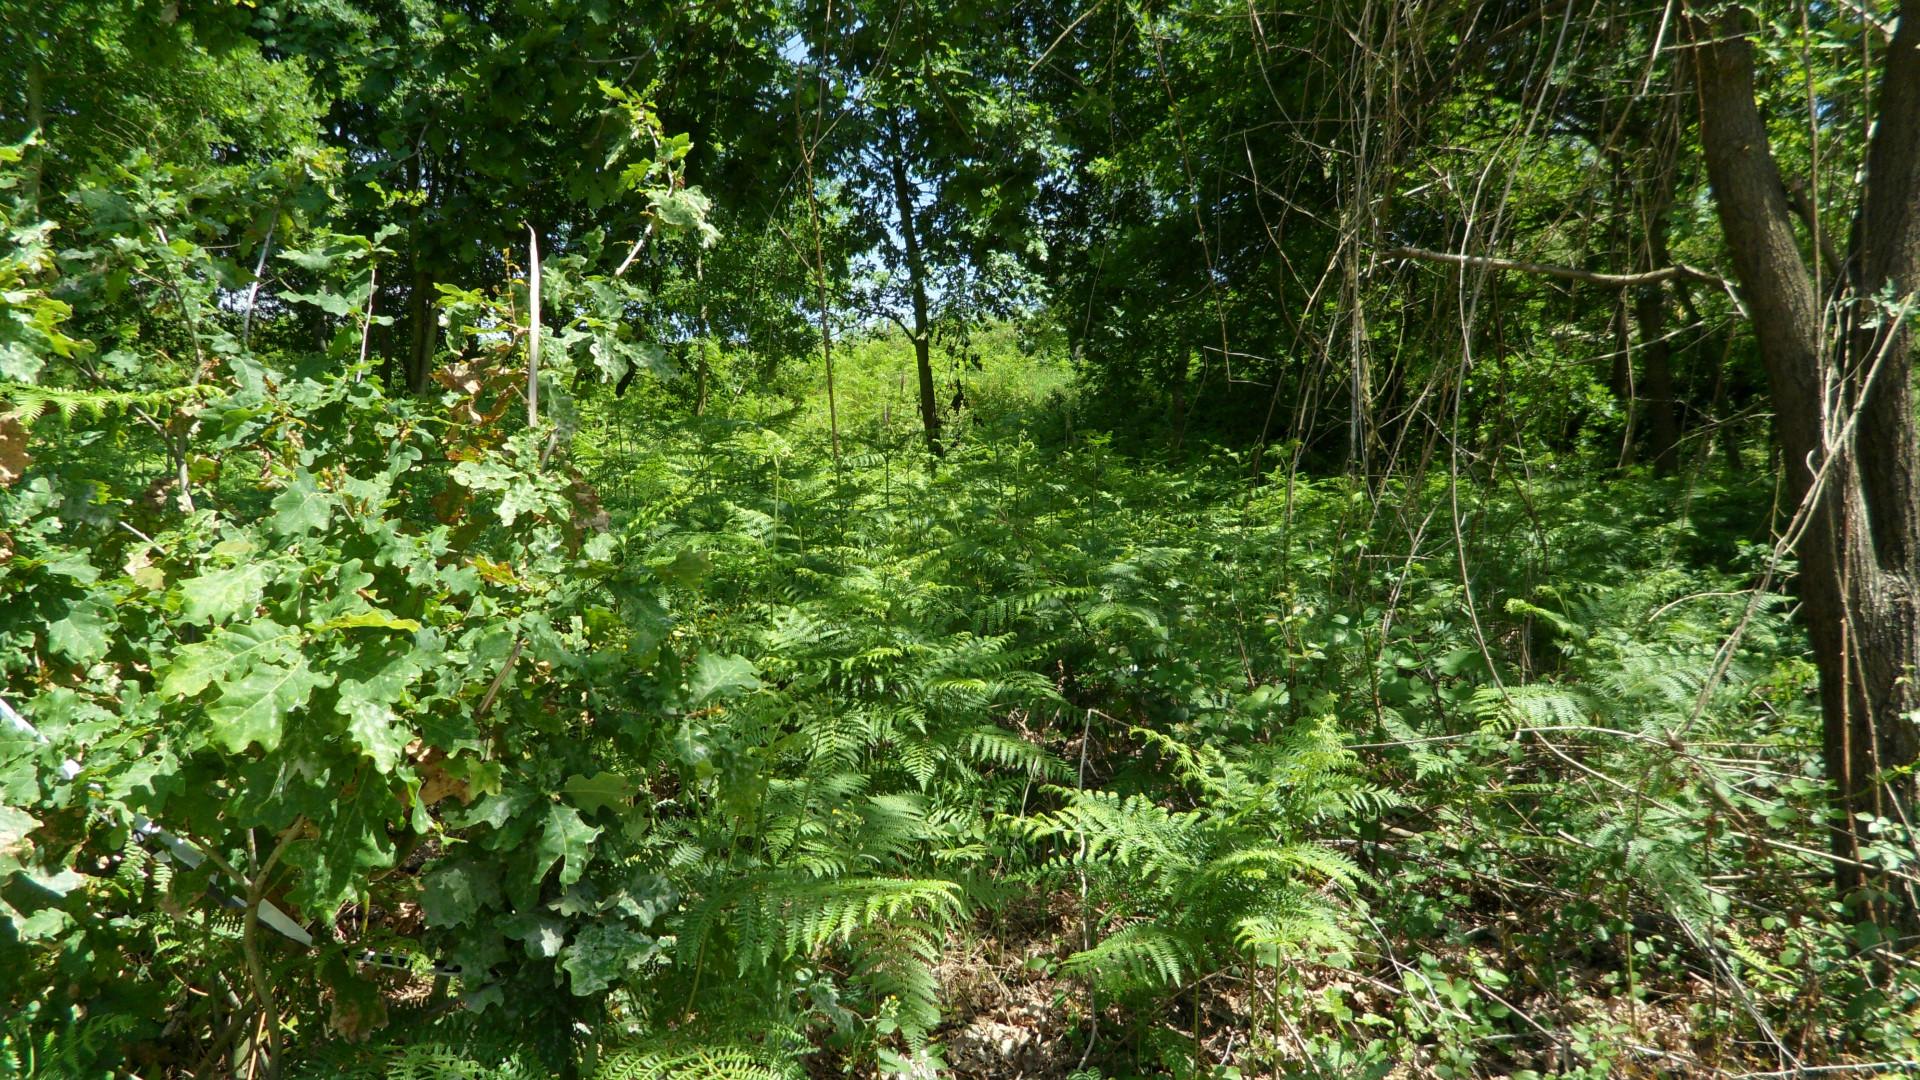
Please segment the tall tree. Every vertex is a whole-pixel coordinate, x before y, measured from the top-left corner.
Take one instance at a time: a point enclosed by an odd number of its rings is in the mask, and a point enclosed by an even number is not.
[[[902,257],[907,273],[907,289],[913,320],[909,329],[915,352],[919,407],[927,449],[937,457],[942,451],[940,432],[941,422],[931,358],[931,325],[928,292],[928,270],[920,242],[921,226],[917,207],[919,190],[911,178],[902,126],[905,121],[896,113],[886,120],[890,146],[887,152],[887,169],[892,179]]]
[[[1920,900],[1911,881],[1878,879],[1867,865],[1870,819],[1889,819],[1911,829],[1920,787],[1920,686],[1915,683],[1920,644],[1920,456],[1915,443],[1911,317],[1920,280],[1920,1],[1904,0],[1885,56],[1863,181],[1852,211],[1852,239],[1839,280],[1823,291],[1821,268],[1804,254],[1785,182],[1757,99],[1752,21],[1742,8],[1687,7],[1686,30],[1697,59],[1703,151],[1723,230],[1767,372],[1790,493],[1802,516],[1795,521],[1801,592],[1821,683],[1826,767],[1838,794],[1832,840],[1841,886],[1883,921],[1920,922]]]
[[[831,3],[804,9],[797,16],[808,54],[804,60],[829,100],[819,180],[844,186],[859,197],[849,203],[864,241],[885,271],[864,298],[865,314],[894,320],[913,343],[919,411],[926,445],[940,454],[943,422],[933,363],[935,336],[1007,301],[1022,278],[1008,272],[1030,233],[1031,194],[1043,170],[1032,105],[1022,94],[1024,28],[990,5],[969,2],[937,6],[910,0],[889,8],[863,11],[856,6]]]

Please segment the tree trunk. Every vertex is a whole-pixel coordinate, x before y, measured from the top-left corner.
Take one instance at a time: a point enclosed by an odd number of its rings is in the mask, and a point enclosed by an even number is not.
[[[46,141],[45,122],[45,70],[38,42],[29,44],[34,53],[28,62],[26,77],[26,117],[30,136],[34,139],[34,145],[27,150],[25,188],[23,195],[27,208],[26,223],[31,224],[37,219],[44,166]]]
[[[1172,448],[1177,453],[1183,444],[1189,409],[1188,396],[1188,384],[1191,366],[1191,354],[1182,346],[1171,369],[1169,380],[1170,388],[1170,419],[1173,427]]]
[[[1920,655],[1920,621],[1915,620],[1920,506],[1911,395],[1912,344],[1903,318],[1874,318],[1874,296],[1888,286],[1906,302],[1920,277],[1920,20],[1920,0],[1903,0],[1897,32],[1889,50],[1860,206],[1838,341],[1825,334],[1813,278],[1802,257],[1786,192],[1756,103],[1752,49],[1740,10],[1714,20],[1689,12],[1688,26],[1696,51],[1704,155],[1725,237],[1751,316],[1768,379],[1789,494],[1809,515],[1798,543],[1799,590],[1820,676],[1825,764],[1836,791],[1832,840],[1839,891],[1878,923],[1912,929],[1920,919],[1920,900],[1910,882],[1875,874],[1860,864],[1872,839],[1859,815],[1912,823],[1920,745],[1912,672]]]
[[[1672,370],[1673,348],[1667,336],[1668,283],[1662,282],[1639,287],[1633,306],[1645,376],[1644,398],[1648,416],[1649,449],[1656,474],[1669,475],[1677,468],[1680,423]],[[1662,123],[1650,139],[1644,155],[1651,164],[1639,187],[1645,192],[1646,235],[1633,266],[1636,270],[1649,271],[1674,264],[1667,238],[1676,182],[1679,131],[1677,125]],[[1683,287],[1677,278],[1671,286]]]
[[[403,361],[407,391],[417,395],[426,393],[431,383],[433,357],[438,343],[437,306],[434,300],[434,276],[423,249],[427,242],[429,224],[426,216],[434,201],[432,176],[425,164],[425,148],[416,140],[413,153],[406,167],[408,187],[424,196],[422,207],[414,213],[409,232],[409,252],[411,275],[407,309],[408,351]]]
[[[1667,302],[1664,284],[1641,287],[1635,299],[1635,313],[1640,343],[1639,353],[1646,373],[1644,397],[1649,413],[1649,441],[1655,472],[1662,475],[1672,474],[1676,466],[1679,430],[1672,373],[1672,348],[1665,332]]]
[[[696,397],[693,414],[699,416],[704,414],[708,403],[710,374],[708,356],[708,346],[711,335],[707,295],[704,285],[704,270],[702,257],[696,253],[696,278],[699,297],[699,339],[696,368]]]
[[[890,168],[894,184],[900,230],[908,270],[913,318],[913,337],[918,375],[920,411],[927,447],[936,456],[941,455],[940,420],[930,353],[929,307],[926,289],[926,273],[915,221],[913,187],[909,177],[903,142],[896,122],[893,128]]]
[[[430,297],[433,286],[433,276],[420,262],[416,252],[415,267],[408,299],[409,348],[405,365],[406,385],[411,394],[426,393],[430,382],[432,359],[438,337],[434,306]]]

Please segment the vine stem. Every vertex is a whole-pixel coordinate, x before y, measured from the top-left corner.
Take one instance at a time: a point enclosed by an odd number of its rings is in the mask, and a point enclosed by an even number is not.
[[[260,1005],[263,1024],[267,1034],[269,1054],[266,1075],[271,1080],[279,1076],[282,1059],[282,1040],[277,1012],[258,943],[259,911],[272,871],[291,843],[306,827],[305,817],[296,818],[280,835],[275,846],[249,882],[242,940],[242,949],[255,996]]]

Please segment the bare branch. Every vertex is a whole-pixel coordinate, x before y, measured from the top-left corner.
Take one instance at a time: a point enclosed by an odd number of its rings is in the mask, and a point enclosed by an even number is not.
[[[528,427],[535,427],[538,423],[538,376],[541,326],[540,263],[537,235],[529,225],[529,291],[530,321],[528,327],[528,366],[526,400]]]
[[[1469,255],[1403,246],[1382,251],[1383,257],[1433,262],[1493,270],[1509,270],[1614,287],[1629,287],[1652,284],[1673,280],[1693,280],[1724,286],[1726,281],[1717,275],[1683,264],[1641,272],[1624,274],[1589,271],[1578,268],[1485,256]]]

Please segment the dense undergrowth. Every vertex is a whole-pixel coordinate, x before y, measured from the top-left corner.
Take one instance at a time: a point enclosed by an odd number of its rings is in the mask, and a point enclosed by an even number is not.
[[[688,426],[637,403],[615,404],[594,419],[601,446],[629,431],[670,462],[610,504],[705,572],[699,624],[782,675],[777,704],[810,754],[852,753],[869,785],[948,792],[934,816],[961,828],[919,871],[960,872],[979,913],[947,945],[968,956],[981,935],[1007,948],[1001,909],[1045,897],[1046,917],[1010,931],[1057,996],[1052,1066],[1186,1074],[1224,1068],[1351,1074],[1406,1063],[1444,1073],[1758,1068],[1772,1060],[1910,1053],[1916,992],[1910,972],[1860,960],[1864,940],[1830,904],[1780,906],[1781,889],[1814,900],[1824,879],[1816,717],[1787,598],[1768,593],[1764,479],[1593,477],[1573,462],[1424,482],[1270,475],[1250,485],[1242,457],[1211,449],[1160,459],[1112,450],[1097,411],[1081,418],[1055,364],[1005,347],[975,380],[965,436],[936,469],[915,469],[912,432],[887,429],[906,407],[904,342],[846,373],[842,462],[831,461],[821,401],[749,400]],[[937,759],[916,736],[942,729],[974,757]],[[589,468],[611,477],[645,475],[615,450]]]
[[[35,692],[9,694],[52,742],[11,802],[82,843],[64,875],[38,879],[66,904],[9,893],[26,929],[9,948],[54,961],[14,999],[10,1057],[30,1074],[85,1074],[169,1040],[179,1005],[114,1003],[98,964],[137,963],[145,980],[183,977],[224,955],[260,964],[311,1075],[788,1075],[798,1068],[1098,1075],[1383,1074],[1400,1064],[1441,1075],[1730,1069],[1912,1053],[1915,982],[1905,962],[1869,964],[1856,931],[1822,900],[1821,797],[1808,671],[1783,598],[1753,589],[1765,570],[1763,490],[1694,478],[1512,476],[1403,480],[1249,474],[1240,456],[1203,448],[1170,459],[1118,452],[1052,360],[1003,344],[975,379],[963,436],[933,468],[899,423],[901,345],[875,340],[844,364],[842,457],[835,464],[817,393],[742,392],[689,419],[672,381],[584,403],[572,469],[541,471],[535,443],[496,435],[456,389],[436,453],[459,459],[435,497],[407,440],[419,421],[370,382],[267,378],[201,414],[266,467],[163,532],[87,517],[105,498],[29,477],[9,490],[11,641],[42,658]],[[302,876],[273,896],[308,911],[345,901],[329,948],[299,950],[189,898],[219,882],[162,864],[126,829],[134,811],[207,835],[259,813]],[[300,752],[277,779],[143,780],[283,737]],[[41,419],[52,462],[139,434],[78,415]],[[213,701],[211,743],[177,706],[249,664]],[[379,516],[433,499],[440,524],[423,534]],[[358,965],[366,947],[415,955],[413,976]],[[274,710],[247,712],[253,685],[304,679]],[[372,767],[400,785],[340,807]],[[286,427],[375,434],[376,442],[319,443]],[[113,698],[143,725],[103,740]],[[255,784],[274,785],[295,808],[255,807]],[[267,629],[302,641],[291,662]],[[268,615],[222,627],[245,603]]]
[[[914,348],[844,292],[832,399],[792,292],[740,299],[795,263],[778,245],[710,252],[714,206],[684,175],[691,140],[669,135],[643,96],[555,65],[593,159],[564,178],[582,215],[516,247],[350,169],[374,142],[322,149],[313,87],[339,73],[291,60],[316,12],[295,4],[235,29],[231,72],[167,17],[86,29],[127,95],[144,26],[194,78],[282,79],[285,129],[159,99],[149,128],[183,125],[178,159],[123,153],[116,134],[45,156],[32,141],[0,151],[0,675],[0,1076],[679,1077],[1783,1076],[1800,1067],[1899,1068],[1920,1054],[1920,974],[1877,925],[1834,899],[1815,679],[1778,550],[1775,477],[1746,465],[1737,424],[1670,476],[1621,464],[1605,393],[1581,361],[1553,369],[1580,393],[1519,424],[1491,408],[1369,468],[1327,468],[1327,423],[1302,424],[1313,444],[1252,442],[1253,398],[1217,427],[1203,413],[1236,385],[1184,398],[1186,353],[1132,331],[1077,352],[1020,303],[942,323],[940,456],[926,452]],[[398,246],[409,246],[419,350],[389,331]],[[1113,360],[1131,347],[1181,374],[1175,401]],[[447,16],[451,79],[468,80],[473,22]],[[710,289],[735,289],[746,329],[713,333]],[[538,170],[521,160],[492,178],[522,207]],[[1860,857],[1910,875],[1911,855],[1892,836]],[[606,12],[588,3],[564,27],[597,44]],[[625,203],[630,250],[589,214]],[[1533,378],[1519,355],[1483,360],[1499,380]],[[546,56],[502,45],[491,77]],[[386,44],[351,61],[397,80]],[[445,100],[487,99],[492,85],[458,80]],[[454,255],[425,272],[434,229]]]
[[[197,506],[115,520],[114,461],[150,442],[121,405],[34,417],[34,461],[7,491],[9,695],[46,741],[9,743],[10,856],[11,963],[35,973],[13,990],[9,1061],[29,1074],[81,1075],[177,1053],[183,1027],[217,1021],[219,1005],[130,998],[114,967],[134,964],[146,986],[227,964],[233,1001],[263,981],[311,1075],[789,1075],[799,1068],[1113,1075],[1384,1074],[1399,1064],[1443,1075],[1724,1069],[1912,1053],[1916,984],[1904,958],[1881,961],[1822,895],[1821,795],[1807,667],[1783,597],[1766,592],[1765,489],[1710,478],[1597,477],[1574,462],[1420,479],[1287,476],[1201,443],[1174,457],[1121,452],[1049,354],[1004,337],[978,372],[948,454],[931,465],[906,424],[901,343],[877,338],[844,360],[838,461],[815,387],[729,391],[691,418],[673,380],[579,402],[571,455],[510,425],[506,370],[454,369],[440,403],[393,400],[373,380],[246,367],[189,406],[211,438]],[[294,876],[235,901],[241,916],[195,900],[236,886],[156,857],[134,814],[191,835],[236,837],[258,880],[283,860]],[[312,952],[271,937],[243,911],[267,896],[297,911],[337,913]],[[247,1054],[232,1032],[204,1053]],[[365,966],[371,948],[412,975]]]
[[[1118,453],[1061,392],[1050,365],[1008,352],[980,378],[967,436],[935,469],[923,468],[911,432],[886,431],[898,345],[850,365],[842,462],[831,461],[817,399],[748,398],[691,423],[646,400],[606,402],[583,427],[582,468],[602,480],[616,528],[665,582],[676,632],[754,665],[757,688],[673,733],[685,792],[657,802],[659,867],[682,900],[661,926],[674,945],[611,1000],[595,1037],[666,1055],[717,1042],[776,1072],[799,1059],[914,1071],[950,1065],[1092,1075],[1383,1074],[1398,1065],[1442,1075],[1721,1070],[1912,1053],[1915,985],[1904,964],[1874,968],[1841,913],[1821,903],[1820,796],[1807,668],[1781,598],[1750,591],[1768,563],[1760,537],[1765,490],[1693,480],[1387,482],[1276,476],[1255,487],[1235,456],[1209,450],[1161,461]],[[1009,1001],[976,994],[954,1015],[939,975],[995,963],[1045,1007],[1025,1014],[1033,1042],[1005,1051]],[[632,1055],[602,1065],[605,1075],[650,1075]]]

